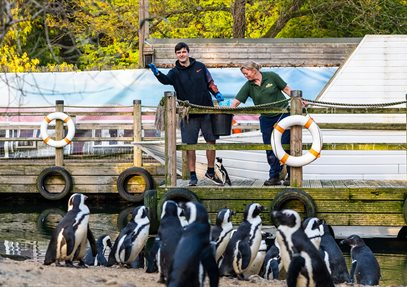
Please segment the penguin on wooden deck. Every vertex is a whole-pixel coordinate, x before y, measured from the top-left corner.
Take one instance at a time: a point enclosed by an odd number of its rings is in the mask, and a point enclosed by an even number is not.
[[[341,241],[341,244],[346,244],[351,247],[351,251],[352,265],[350,273],[350,280],[355,283],[365,285],[379,285],[379,281],[381,276],[380,267],[377,260],[374,255],[372,251],[358,235],[352,235],[347,238]]]
[[[166,200],[163,205],[161,217],[157,237],[159,244],[159,249],[157,255],[157,263],[160,275],[159,283],[165,283],[167,279],[170,265],[173,259],[176,248],[182,236],[183,228],[180,221],[179,214],[179,207],[176,202],[171,200]]]
[[[264,207],[257,203],[251,203],[246,206],[244,213],[244,219],[232,236],[226,249],[223,257],[220,263],[220,274],[223,276],[236,276],[240,279],[245,279],[244,272],[251,264],[255,258],[259,249],[262,238],[261,228],[262,230],[262,222],[260,214]]]
[[[208,274],[210,287],[217,287],[219,284],[219,275],[213,250],[210,241],[210,228],[208,214],[205,208],[201,203],[195,202],[187,202],[185,205],[185,214],[188,221],[188,225],[184,229],[180,240],[175,251],[174,256],[169,271],[167,282],[167,287],[199,287],[204,286],[205,273]]]
[[[144,247],[147,241],[149,233],[150,222],[148,216],[148,209],[144,206],[137,206],[132,212],[131,220],[128,223],[121,231],[116,239],[112,249],[109,255],[108,262],[108,266],[111,266],[115,264],[122,264],[130,267]]]
[[[91,266],[107,266],[107,262],[106,255],[105,255],[108,249],[111,250],[112,246],[112,244],[110,236],[105,234],[98,237],[97,242],[96,240],[97,255],[93,257],[92,250],[88,249],[84,258],[84,261],[86,265]]]
[[[49,265],[55,262],[58,266],[61,261],[65,261],[65,266],[73,266],[73,261],[80,261],[78,266],[82,267],[86,267],[86,266],[83,260],[86,250],[87,241],[89,241],[92,251],[94,257],[97,253],[95,239],[89,227],[89,217],[90,211],[87,205],[85,204],[86,196],[79,193],[75,193],[68,199],[68,210],[66,214],[59,223],[53,232],[45,256],[44,265]]]
[[[233,229],[233,225],[231,221],[232,216],[235,215],[233,211],[227,208],[222,208],[217,214],[216,221],[215,225],[211,229],[211,240],[215,245],[216,251],[215,258],[217,263],[223,254],[230,240],[232,231]]]
[[[326,265],[315,246],[306,235],[301,225],[301,219],[299,215],[296,211],[287,209],[280,211],[274,211],[272,215],[280,225],[278,226],[276,238],[280,247],[281,255],[284,267],[287,272],[287,283],[288,287],[307,287],[311,286],[320,287],[335,287]]]

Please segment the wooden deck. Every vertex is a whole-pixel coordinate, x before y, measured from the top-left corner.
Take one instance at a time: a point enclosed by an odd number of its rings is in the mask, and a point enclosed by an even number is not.
[[[233,220],[235,224],[239,223],[242,219],[244,207],[247,203],[257,202],[263,205],[266,209],[262,218],[264,225],[272,225],[270,214],[274,205],[273,201],[280,192],[295,192],[299,189],[307,193],[315,203],[316,216],[325,219],[330,225],[345,226],[407,226],[407,219],[405,214],[407,197],[407,180],[394,180],[382,181],[368,180],[364,181],[352,180],[341,181],[335,180],[305,180],[302,188],[295,188],[282,186],[264,186],[261,180],[232,180],[232,186],[219,187],[208,180],[204,179],[199,181],[197,186],[188,186],[188,181],[178,180],[177,187],[171,187],[161,186],[157,188],[157,196],[158,208],[165,198],[165,194],[169,191],[182,188],[191,191],[205,206],[210,214],[211,220],[215,220],[216,212],[222,208],[227,207],[235,211],[236,215]],[[295,199],[286,202],[282,208],[292,208],[298,211],[304,216],[306,211],[303,203]]]

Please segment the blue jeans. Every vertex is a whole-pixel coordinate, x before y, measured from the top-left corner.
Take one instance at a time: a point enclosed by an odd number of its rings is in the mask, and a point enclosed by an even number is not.
[[[276,123],[289,115],[290,114],[286,113],[285,114],[273,116],[260,116],[259,121],[260,119],[260,128],[262,135],[264,145],[265,144],[271,144],[271,135],[273,130]],[[270,167],[269,174],[269,178],[278,178],[280,173],[282,169],[282,165],[280,165],[279,159],[275,156],[272,150],[266,150],[267,160]],[[290,130],[286,130],[282,136],[282,144],[290,144]],[[286,171],[288,172],[288,176],[290,176],[290,168]],[[290,151],[285,151],[288,152]]]

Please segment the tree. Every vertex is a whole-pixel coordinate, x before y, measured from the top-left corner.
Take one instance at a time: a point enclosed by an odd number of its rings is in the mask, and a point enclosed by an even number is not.
[[[245,37],[246,25],[246,15],[245,17],[246,11],[245,7],[246,3],[246,0],[235,0],[233,4],[231,9],[233,17],[233,37],[236,38],[243,38]]]

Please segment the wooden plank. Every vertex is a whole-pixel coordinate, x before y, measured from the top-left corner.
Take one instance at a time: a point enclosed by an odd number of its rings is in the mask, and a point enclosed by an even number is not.
[[[375,214],[379,213],[384,214],[402,214],[403,208],[403,201],[370,201],[366,200],[350,201],[335,201],[337,200],[327,201],[329,200],[324,201],[316,200],[317,212],[326,213],[341,213],[339,212],[348,213],[364,213]]]

